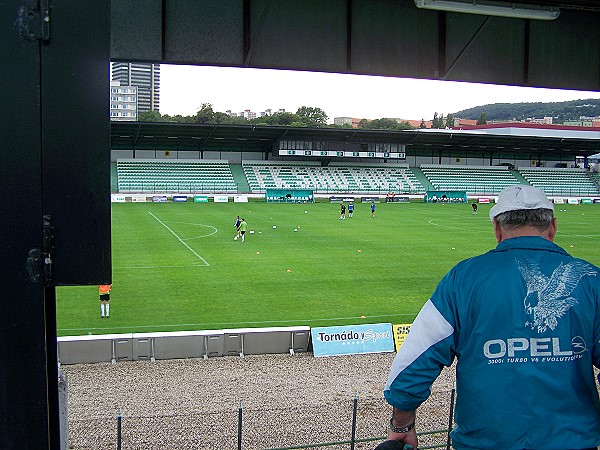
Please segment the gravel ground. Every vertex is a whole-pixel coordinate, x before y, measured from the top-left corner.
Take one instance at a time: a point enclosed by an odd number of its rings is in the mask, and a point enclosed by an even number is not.
[[[355,449],[373,449],[383,438],[391,410],[382,397],[382,390],[395,353],[316,358],[310,353],[293,355],[270,355],[158,361],[154,363],[143,361],[61,366],[68,380],[68,416],[70,449],[115,449],[117,441],[117,415],[120,410],[122,418],[122,449],[238,449],[238,420],[240,404],[242,408],[242,449],[260,449],[302,446],[350,440],[354,397],[358,398],[356,439],[372,439],[355,445]],[[444,369],[434,385],[430,399],[421,407],[417,423],[418,432],[447,429],[451,391],[454,381],[454,369]],[[421,447],[446,443],[446,433],[439,433],[421,437]],[[350,449],[347,443],[325,447],[332,450]]]

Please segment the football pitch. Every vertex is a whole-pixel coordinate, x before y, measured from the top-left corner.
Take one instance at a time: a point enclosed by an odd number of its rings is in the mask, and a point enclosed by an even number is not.
[[[473,215],[470,205],[460,204],[447,205],[414,203],[377,204],[375,218],[371,217],[370,204],[355,203],[354,218],[339,219],[339,204],[269,204],[258,202],[242,203],[113,203],[112,208],[112,245],[113,283],[110,320],[100,318],[97,286],[57,287],[57,327],[59,336],[72,335],[306,325],[310,327],[382,322],[410,323],[431,294],[439,280],[458,261],[485,252],[496,245],[488,215],[490,205],[479,205],[478,215]],[[556,243],[574,255],[600,266],[600,205],[554,205],[559,227]],[[235,240],[234,220],[238,214],[248,222],[246,241]]]

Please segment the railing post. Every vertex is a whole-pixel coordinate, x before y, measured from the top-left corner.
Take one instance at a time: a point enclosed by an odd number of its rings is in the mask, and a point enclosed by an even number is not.
[[[357,406],[358,401],[358,397],[357,393],[355,393],[353,403],[353,413],[352,422],[351,443],[351,447],[350,445],[351,450],[354,450],[355,446],[356,428]]]
[[[117,410],[117,450],[121,450],[122,440],[122,418],[119,407]]]
[[[238,412],[238,450],[242,450],[242,404],[241,400],[239,405]]]

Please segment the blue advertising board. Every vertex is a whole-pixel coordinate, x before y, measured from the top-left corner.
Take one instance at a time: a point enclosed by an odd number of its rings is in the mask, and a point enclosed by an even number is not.
[[[392,324],[388,323],[382,323],[380,324],[371,324],[328,327],[319,327],[311,329],[311,334],[313,346],[313,352],[315,357],[324,356],[391,352],[395,351],[392,329]]]

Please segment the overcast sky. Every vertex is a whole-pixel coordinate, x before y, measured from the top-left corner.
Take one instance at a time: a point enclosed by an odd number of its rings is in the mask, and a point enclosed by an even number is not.
[[[600,98],[600,92],[574,91],[421,80],[357,75],[351,75],[259,69],[226,68],[197,66],[179,66],[162,64],[161,69],[161,86],[160,113],[171,115],[194,115],[203,103],[210,103],[215,111],[224,112],[228,110],[238,112],[248,109],[258,113],[267,109],[275,111],[282,108],[289,112],[295,112],[301,106],[318,107],[324,110],[332,123],[334,117],[349,117],[374,119],[386,117],[419,120],[431,120],[435,112],[445,115],[480,105],[495,103],[545,102]]]

